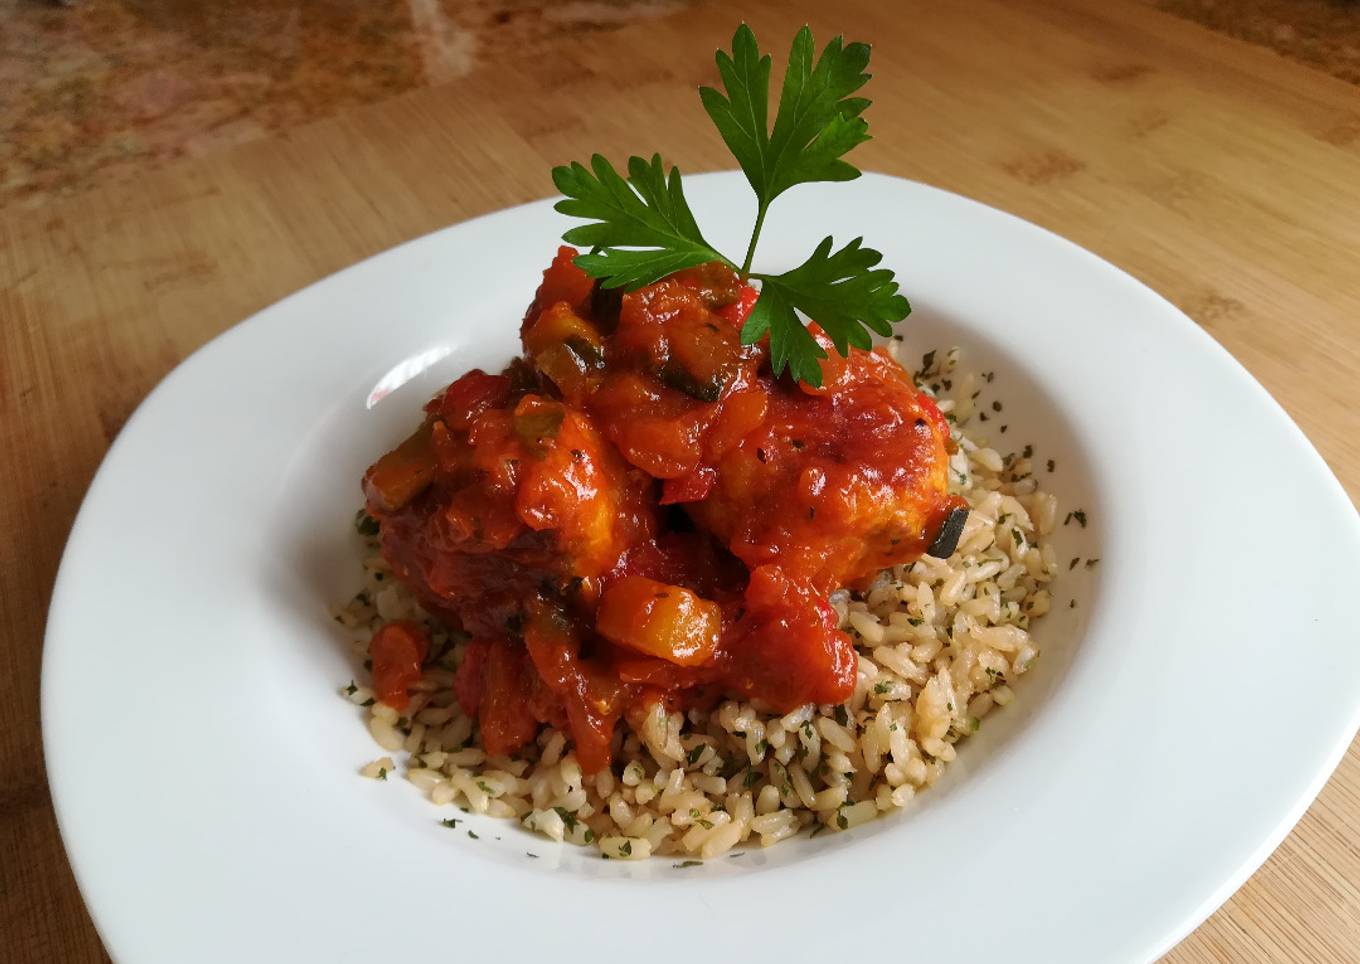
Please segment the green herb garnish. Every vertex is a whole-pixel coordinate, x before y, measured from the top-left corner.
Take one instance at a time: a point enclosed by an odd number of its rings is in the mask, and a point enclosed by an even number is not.
[[[711,820],[706,819],[702,813],[696,808],[693,808],[689,811],[692,822],[698,823],[706,829],[713,829],[713,824]]]
[[[578,823],[578,819],[576,815],[563,807],[559,806],[553,808],[563,821],[565,828],[568,833],[573,833]]]
[[[706,241],[685,198],[679,169],[665,167],[659,155],[628,158],[626,179],[601,154],[592,156],[589,168],[578,162],[553,168],[553,183],[566,197],[555,206],[559,212],[591,222],[565,231],[564,241],[592,248],[574,262],[606,289],[637,289],[686,268],[717,260],[760,283],[760,294],[741,331],[742,342],[749,345],[769,334],[771,368],[815,387],[823,382],[819,360],[828,357],[799,316],[814,318],[843,357],[851,347],[870,348],[870,331],[885,335],[911,311],[890,270],[877,267],[883,256],[857,238],[837,249],[828,235],[799,267],[777,274],[752,271],[752,262],[768,210],[776,197],[800,183],[850,181],[862,173],[842,157],[870,137],[863,114],[871,101],[854,95],[868,80],[869,45],[834,39],[816,56],[811,30],[804,25],[793,40],[772,128],[768,116],[771,57],[760,52],[754,32],[744,23],[734,33],[731,51],[716,52],[722,89],[701,87],[701,103],[756,192],[756,221],[741,267]]]

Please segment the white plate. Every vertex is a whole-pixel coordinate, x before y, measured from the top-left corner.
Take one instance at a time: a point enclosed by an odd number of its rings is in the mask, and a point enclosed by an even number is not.
[[[458,225],[377,256],[278,303],[197,351],[155,390],[122,432],[91,487],[66,549],[48,620],[42,700],[48,771],[64,838],[82,890],[109,950],[122,961],[409,960],[422,951],[471,960],[610,960],[626,948],[651,964],[740,956],[751,961],[831,960],[867,951],[918,960],[1129,961],[1153,958],[1210,914],[1283,838],[1335,766],[1360,720],[1360,647],[1352,608],[1360,558],[1360,522],[1340,486],[1288,417],[1232,358],[1164,299],[1078,247],[994,209],[924,186],[873,174],[850,184],[799,188],[775,205],[758,257],[761,265],[794,265],[827,230],[843,241],[862,233],[897,268],[916,310],[906,326],[908,352],[960,344],[966,367],[995,370],[1009,435],[993,439],[1058,462],[1050,481],[1066,509],[1085,508],[1091,525],[1060,528],[1058,555],[1102,558],[1061,577],[1055,611],[1040,624],[1045,657],[1017,687],[1019,698],[964,747],[950,777],[905,813],[852,830],[679,870],[669,861],[612,863],[485,818],[451,831],[412,785],[359,779],[356,768],[378,755],[356,711],[335,693],[353,673],[324,611],[358,583],[351,521],[363,467],[408,428],[426,397],[465,368],[499,366],[515,351],[518,320],[566,222],[543,201]],[[689,193],[700,222],[720,249],[741,250],[750,221],[749,190],[736,173],[692,178]]]

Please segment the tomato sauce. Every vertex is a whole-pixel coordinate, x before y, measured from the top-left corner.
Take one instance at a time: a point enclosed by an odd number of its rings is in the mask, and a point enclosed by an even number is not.
[[[426,607],[472,637],[453,683],[459,704],[477,720],[488,753],[513,753],[547,724],[566,729],[587,773],[609,765],[617,721],[638,718],[658,701],[673,709],[710,706],[722,697],[752,699],[784,712],[808,702],[841,703],[853,692],[856,656],[827,599],[836,588],[865,583],[882,568],[921,556],[961,501],[947,493],[948,426],[936,406],[886,353],[854,349],[842,359],[815,325],[814,334],[829,351],[818,389],[771,375],[767,344],[742,345],[739,331],[758,294],[723,264],[702,265],[625,295],[601,289],[571,262],[576,252],[563,247],[547,270],[522,323],[524,354],[499,375],[471,370],[430,401],[417,432],[371,467],[363,479],[368,510],[380,523],[383,555]],[[413,623],[393,623],[374,636],[374,679],[383,700],[403,707],[429,646]]]

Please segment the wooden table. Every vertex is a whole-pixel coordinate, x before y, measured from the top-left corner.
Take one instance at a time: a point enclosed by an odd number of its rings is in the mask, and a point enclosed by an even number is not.
[[[113,436],[155,381],[206,339],[281,296],[390,245],[473,215],[546,195],[549,165],[599,150],[614,156],[658,150],[689,171],[731,165],[699,108],[693,87],[713,73],[708,52],[731,36],[733,14],[713,7],[572,44],[554,58],[499,65],[445,88],[429,89],[37,211],[0,214],[0,765],[0,954],[24,961],[94,962],[104,957],[63,855],[42,771],[37,689],[44,615],[63,542],[86,486]],[[784,43],[806,18],[822,36],[839,29],[875,42],[872,123],[876,138],[856,155],[859,164],[958,190],[1055,230],[1126,269],[1173,300],[1234,353],[1290,411],[1355,497],[1360,491],[1360,408],[1353,397],[1360,365],[1360,97],[1356,88],[1142,6],[1098,0],[973,0],[908,8],[862,0],[823,5],[766,1],[748,12],[760,36]],[[1360,951],[1360,753],[1355,747],[1289,839],[1237,895],[1167,958],[1177,962],[1355,961]]]

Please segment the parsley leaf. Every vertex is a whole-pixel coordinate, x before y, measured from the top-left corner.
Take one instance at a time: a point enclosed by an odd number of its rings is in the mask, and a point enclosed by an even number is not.
[[[573,833],[578,823],[578,819],[576,815],[562,807],[558,806],[553,808],[556,811],[563,821],[565,828],[568,833]]]
[[[860,172],[840,157],[869,138],[867,122],[860,116],[871,102],[850,96],[868,81],[869,45],[861,43],[845,44],[840,35],[831,41],[813,63],[814,47],[811,30],[805,25],[792,42],[773,130],[768,129],[768,95],[772,58],[760,54],[754,32],[743,22],[733,37],[731,53],[719,50],[715,58],[726,96],[710,86],[699,88],[703,105],[758,196],[757,222],[742,270],[749,270],[759,232],[770,202],[792,186],[817,181],[844,181],[858,177]]]
[[[769,332],[772,369],[777,376],[787,365],[793,377],[814,387],[821,386],[822,374],[819,360],[828,356],[799,318],[796,309],[816,319],[841,355],[848,355],[850,345],[867,350],[873,344],[868,329],[888,336],[892,323],[906,317],[911,308],[906,298],[900,294],[892,271],[875,267],[883,258],[878,251],[863,246],[861,237],[832,253],[833,237],[827,236],[803,265],[778,275],[755,274],[762,282],[761,294],[740,334],[744,343],[752,343]]]
[[[650,162],[635,156],[628,160],[628,179],[624,179],[602,155],[593,155],[590,169],[577,162],[552,169],[553,184],[567,197],[554,206],[560,213],[596,222],[569,229],[563,236],[566,242],[601,249],[597,252],[576,257],[575,264],[609,288],[633,289],[656,281],[682,269],[725,258],[705,241],[684,196],[679,170],[673,166],[667,177],[660,155],[653,155]]]

